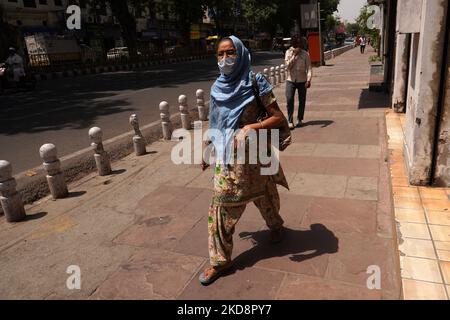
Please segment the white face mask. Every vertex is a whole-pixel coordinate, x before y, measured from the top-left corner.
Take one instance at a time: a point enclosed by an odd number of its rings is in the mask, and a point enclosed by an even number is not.
[[[236,58],[228,57],[227,57],[218,62],[218,65],[220,70],[222,74],[226,75],[230,75],[233,71],[236,60]]]

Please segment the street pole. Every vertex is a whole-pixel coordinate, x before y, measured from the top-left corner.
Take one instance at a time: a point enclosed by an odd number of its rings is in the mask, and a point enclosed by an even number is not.
[[[321,60],[320,62],[321,66],[325,65],[324,62],[323,42],[322,36],[321,23],[321,14],[320,1],[317,2],[318,8],[318,18],[319,32],[320,50],[320,54]]]

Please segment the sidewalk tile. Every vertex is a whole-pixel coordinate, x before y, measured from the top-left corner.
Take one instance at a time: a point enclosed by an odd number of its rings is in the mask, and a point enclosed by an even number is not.
[[[426,222],[425,214],[423,210],[412,209],[396,208],[395,209],[395,215],[396,221],[400,222],[404,222],[419,223],[425,224]]]
[[[409,182],[407,178],[405,177],[394,177],[390,180],[392,180],[392,185],[394,186],[403,187],[407,187],[409,186]]]
[[[284,277],[284,273],[260,269],[247,268],[243,270],[237,270],[233,268],[230,272],[217,280],[213,285],[206,287],[202,286],[198,279],[199,274],[196,274],[189,284],[177,298],[180,300],[274,300]],[[207,268],[205,264],[200,270]]]
[[[394,165],[392,165],[390,166],[391,170],[391,177],[396,177],[394,178],[401,177],[405,177],[407,176],[406,171],[402,166]]]
[[[439,225],[450,226],[450,211],[432,211],[426,210],[426,212],[427,218],[429,223],[433,225]]]
[[[450,226],[445,226],[431,225],[429,226],[431,231],[432,237],[434,241],[441,241],[450,242]]]
[[[378,200],[378,177],[348,177],[347,187],[345,193],[345,197],[349,199],[364,200]]]
[[[437,211],[446,211],[450,212],[450,200],[443,200],[427,199],[423,199],[422,202],[423,202],[423,206],[428,210]]]
[[[423,199],[427,199],[444,200],[448,200],[447,194],[445,190],[446,189],[438,189],[430,188],[418,187],[419,191],[422,198]]]
[[[441,250],[450,251],[450,242],[447,242],[434,240],[434,243],[437,250]]]
[[[433,244],[431,240],[416,239],[408,238],[402,238],[402,242],[399,246],[399,251],[403,254],[410,257],[426,258],[431,259],[436,259],[436,256],[434,250]]]
[[[282,155],[287,156],[311,156],[316,148],[316,144],[314,143],[294,143],[290,146],[284,151],[283,151]]]
[[[431,239],[431,237],[428,229],[426,224],[410,223],[406,222],[398,223],[400,235],[403,239],[404,237],[411,238],[429,240]]]
[[[420,200],[421,199],[413,199],[405,198],[394,196],[394,204],[395,208],[413,209],[420,210],[422,209],[422,204]]]
[[[349,176],[366,177],[378,177],[380,173],[379,162],[378,160],[370,159],[349,159],[329,158],[326,163],[327,169],[325,173],[331,175]]]
[[[446,285],[450,285],[450,262],[448,261],[439,261],[440,264],[444,279],[444,281]]]
[[[170,249],[174,247],[179,239],[180,239],[197,223],[198,219],[182,216],[181,217],[176,214],[167,214],[157,217],[142,217],[133,225],[126,230],[115,239],[113,243],[139,247]]]
[[[444,286],[441,284],[419,281],[408,279],[402,279],[403,287],[404,300],[448,300],[446,295]]]
[[[204,258],[190,256],[157,249],[155,250],[144,249],[137,252],[131,259],[120,266],[119,270],[107,279],[97,290],[93,297],[99,299],[173,299],[178,295],[194,274],[204,262]]]
[[[349,158],[356,158],[358,151],[358,145],[338,144],[317,144],[317,145],[312,155],[318,157],[328,157]]]
[[[378,146],[368,146],[360,145],[358,151],[357,157],[359,158],[372,159],[379,159],[381,155],[381,148]]]
[[[438,283],[442,283],[441,275],[439,269],[438,262],[435,260],[419,258],[412,257],[408,257],[400,256],[401,273],[403,278]]]
[[[136,207],[140,213],[150,216],[163,215],[169,213],[176,213],[180,211],[184,208],[200,195],[206,189],[175,186],[162,185],[157,189],[150,193],[139,201]]]
[[[296,173],[301,172],[315,174],[325,174],[327,169],[326,164],[326,160],[320,158],[312,157],[286,156],[282,154],[280,161],[282,167],[285,172],[292,172]]]
[[[394,196],[411,199],[420,199],[420,195],[416,187],[400,187],[394,186],[393,188],[393,192]]]
[[[330,260],[326,278],[347,282],[366,287],[367,280],[369,276],[367,273],[368,267],[374,265],[380,268],[382,277],[381,281],[383,290],[399,290],[396,280],[399,276],[394,257],[389,255],[392,249],[392,243],[390,239],[382,239],[375,235],[338,233],[339,243],[339,248],[341,248],[336,254],[330,255]]]
[[[442,250],[436,250],[438,255],[438,259],[442,261],[446,261],[450,262],[450,251]]]
[[[294,194],[323,197],[343,198],[345,193],[345,189],[347,181],[347,177],[343,176],[323,175],[302,173],[298,173],[291,185],[291,192]]]
[[[377,222],[376,217],[376,202],[372,201],[366,201],[342,199],[322,198],[317,198],[312,201],[309,211],[302,223],[303,228],[315,224],[323,224],[335,232],[351,233],[355,232],[357,233],[372,234],[376,232],[376,226]]]
[[[381,299],[381,292],[378,290],[370,290],[366,287],[358,286],[352,284],[315,277],[299,275],[288,274],[281,287],[277,299],[282,300],[367,300],[376,300]]]

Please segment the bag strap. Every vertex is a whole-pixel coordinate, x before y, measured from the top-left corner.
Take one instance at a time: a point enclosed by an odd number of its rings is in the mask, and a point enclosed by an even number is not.
[[[257,82],[255,73],[252,73],[252,88],[257,104],[259,108],[265,111],[266,111],[266,109],[262,102],[260,95],[260,93],[259,86]]]

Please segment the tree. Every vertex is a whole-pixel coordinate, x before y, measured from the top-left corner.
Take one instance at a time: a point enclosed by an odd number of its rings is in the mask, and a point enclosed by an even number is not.
[[[247,0],[242,3],[243,11],[243,15],[252,27],[252,32],[254,35],[256,28],[266,31],[273,32],[272,28],[270,28],[270,22],[274,20],[276,14],[279,8],[277,4],[272,1],[266,0]]]
[[[20,33],[17,27],[7,23],[4,18],[4,9],[0,4],[0,62],[3,62],[7,58],[8,52],[8,48],[12,46],[20,49],[21,44],[20,37]]]

